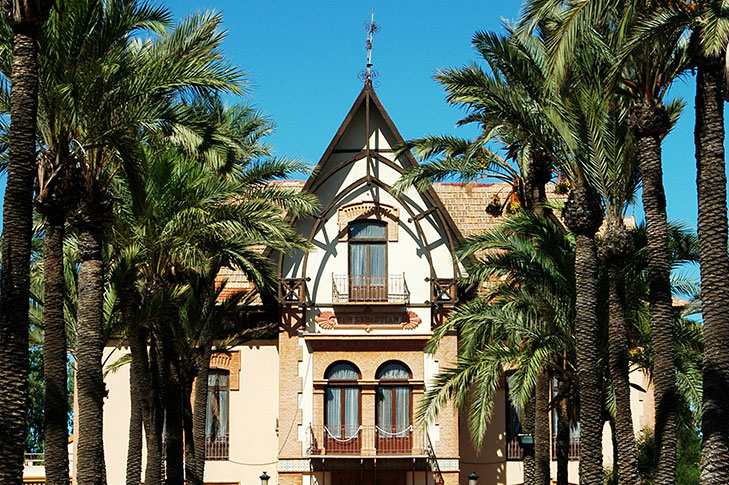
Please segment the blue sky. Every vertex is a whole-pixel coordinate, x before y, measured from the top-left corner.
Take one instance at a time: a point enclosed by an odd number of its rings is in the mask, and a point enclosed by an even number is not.
[[[223,12],[227,37],[223,46],[230,60],[248,73],[251,95],[241,100],[253,104],[277,122],[277,131],[269,140],[276,154],[301,158],[315,165],[333,136],[362,86],[357,74],[365,67],[365,22],[369,20],[371,7],[375,9],[375,21],[382,27],[374,40],[373,64],[379,75],[376,91],[405,139],[433,133],[452,133],[470,137],[472,131],[455,128],[455,123],[464,113],[445,104],[443,90],[431,78],[437,68],[462,66],[477,59],[469,41],[476,30],[499,30],[504,19],[516,20],[521,2],[513,0],[452,1],[447,3],[429,0],[371,1],[291,1],[175,0],[166,2],[178,19],[194,11],[213,10]],[[669,218],[695,226],[697,212],[693,139],[693,117],[694,79],[688,77],[673,88],[673,94],[683,98],[687,105],[679,124],[664,143],[664,166]]]

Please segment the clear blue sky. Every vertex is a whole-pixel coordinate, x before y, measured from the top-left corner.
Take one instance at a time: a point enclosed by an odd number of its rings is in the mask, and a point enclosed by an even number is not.
[[[315,165],[362,87],[357,75],[365,66],[365,22],[369,20],[371,7],[375,9],[375,20],[382,29],[374,38],[373,64],[379,74],[377,92],[405,139],[432,133],[460,133],[468,137],[472,132],[455,128],[455,123],[463,113],[446,105],[442,88],[431,79],[437,68],[460,66],[477,59],[469,41],[476,30],[499,30],[503,19],[516,20],[521,2],[514,0],[451,1],[447,3],[430,0],[370,1],[292,1],[174,0],[166,2],[177,18],[198,10],[215,10],[223,13],[228,34],[223,47],[232,62],[246,71],[251,84],[251,102],[276,121],[278,130],[269,140],[278,155],[301,158]],[[693,116],[694,80],[690,77],[676,85],[674,92],[688,103],[677,128],[664,143],[665,180],[669,218],[696,226],[695,164],[693,142]]]

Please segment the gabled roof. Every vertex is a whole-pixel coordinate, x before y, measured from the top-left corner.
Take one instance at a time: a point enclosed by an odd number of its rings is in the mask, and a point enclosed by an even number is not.
[[[364,105],[366,109],[366,116],[369,116],[369,109],[373,108],[378,111],[395,140],[396,144],[402,144],[404,140],[376,93],[371,82],[367,81],[363,87],[343,121],[302,190],[308,191],[316,181],[323,167],[331,156],[355,117],[360,108]],[[438,195],[433,189],[429,188],[423,192],[428,200],[437,210],[454,240],[462,239],[463,235],[446,209]],[[400,159],[406,169],[419,164],[408,150]],[[378,152],[374,148],[371,152]]]

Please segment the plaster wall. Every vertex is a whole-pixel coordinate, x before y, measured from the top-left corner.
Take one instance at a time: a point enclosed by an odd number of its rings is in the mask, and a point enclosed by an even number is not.
[[[277,436],[278,384],[278,349],[276,340],[256,340],[232,349],[239,351],[241,356],[240,391],[230,391],[230,404],[229,421],[230,437],[229,460],[221,461],[206,461],[205,481],[213,483],[236,483],[254,485],[260,484],[259,476],[265,469],[272,478],[272,483],[276,483]],[[104,380],[108,393],[104,406],[104,441],[108,485],[121,485],[125,483],[128,430],[130,414],[129,381],[130,365],[123,365],[114,372],[108,372]],[[129,352],[127,348],[115,349],[107,346],[104,353],[107,365],[115,362]],[[143,450],[143,470],[146,463],[146,450]]]

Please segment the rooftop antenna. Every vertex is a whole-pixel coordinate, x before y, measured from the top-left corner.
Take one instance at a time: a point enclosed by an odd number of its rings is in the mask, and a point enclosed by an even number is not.
[[[372,80],[376,79],[378,75],[377,71],[372,69],[372,56],[373,36],[381,29],[374,21],[374,8],[371,11],[371,18],[369,22],[365,22],[364,26],[367,33],[366,48],[367,52],[366,65],[366,69],[359,73],[359,78],[366,84],[372,84]]]

